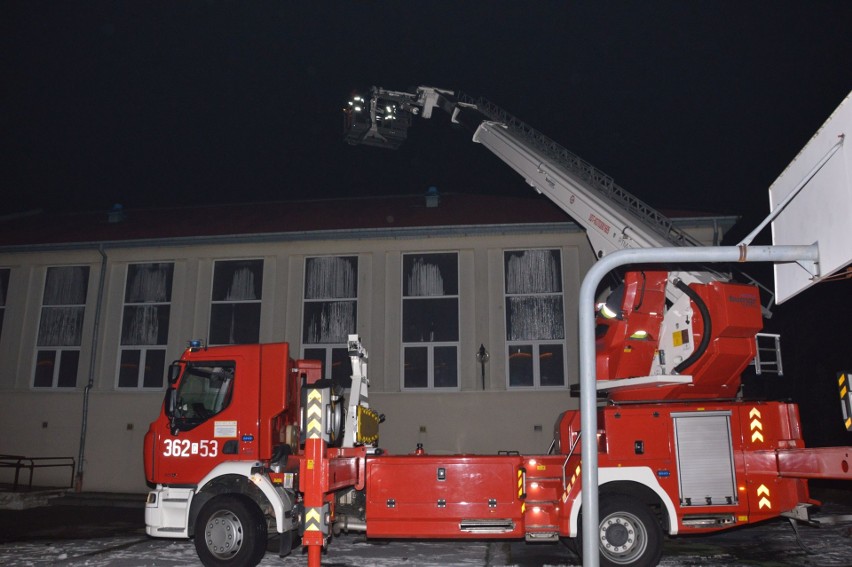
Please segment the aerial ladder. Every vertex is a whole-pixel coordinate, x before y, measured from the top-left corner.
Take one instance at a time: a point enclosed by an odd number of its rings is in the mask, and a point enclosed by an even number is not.
[[[611,400],[638,400],[735,398],[739,390],[741,372],[756,356],[755,335],[762,325],[761,312],[766,313],[756,281],[751,280],[748,285],[730,283],[730,276],[715,269],[674,267],[628,272],[624,279],[600,305],[600,326],[608,331],[598,339],[598,390],[607,392]],[[404,142],[413,117],[431,118],[436,111],[444,111],[453,122],[473,131],[473,141],[481,144],[517,172],[534,190],[548,197],[585,230],[597,259],[619,250],[702,245],[671,220],[615,183],[611,177],[489,101],[446,90],[423,86],[410,93],[374,87],[368,97],[355,96],[346,109],[346,142],[394,149]],[[736,298],[736,305],[726,300]],[[713,329],[714,320],[721,324]]]

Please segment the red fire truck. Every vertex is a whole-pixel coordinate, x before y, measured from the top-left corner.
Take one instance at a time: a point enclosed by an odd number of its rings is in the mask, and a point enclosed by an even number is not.
[[[210,347],[194,342],[169,370],[169,386],[160,416],[151,425],[144,442],[146,479],[154,485],[146,507],[147,534],[157,537],[192,537],[204,565],[256,565],[265,553],[269,536],[278,536],[280,555],[286,555],[299,539],[308,550],[308,564],[319,566],[321,549],[341,530],[365,532],[368,538],[522,538],[530,542],[577,542],[581,531],[580,413],[569,409],[556,418],[552,448],[544,455],[429,455],[422,446],[407,455],[388,455],[378,447],[380,416],[368,403],[367,353],[357,336],[348,337],[353,381],[345,393],[323,378],[319,362],[292,359],[286,343]],[[806,480],[814,478],[849,478],[850,447],[805,449],[796,404],[741,399],[741,374],[755,357],[763,310],[757,286],[732,282],[728,275],[712,269],[635,268],[598,304],[597,329],[599,530],[596,535],[601,565],[655,565],[661,557],[663,536],[706,533],[783,516],[806,521],[812,504]],[[413,116],[430,117],[437,108],[474,132],[473,140],[487,147],[583,226],[598,257],[623,249],[698,245],[665,217],[623,190],[604,174],[491,103],[424,86],[412,94],[374,88],[369,98],[355,98],[346,111],[346,141],[394,148],[405,139]]]

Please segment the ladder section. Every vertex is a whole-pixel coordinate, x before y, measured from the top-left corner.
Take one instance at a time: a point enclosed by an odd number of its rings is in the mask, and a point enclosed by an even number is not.
[[[671,220],[615,183],[611,177],[554,141],[483,97],[476,99],[463,93],[458,93],[459,102],[472,105],[490,120],[504,124],[512,131],[575,177],[584,181],[612,203],[617,205],[624,211],[640,220],[645,226],[649,227],[674,246],[702,246],[699,241],[675,226]]]
[[[751,364],[755,367],[755,374],[759,375],[764,374],[776,374],[783,377],[783,368],[781,355],[780,334],[758,333],[755,335],[756,349],[756,354]]]

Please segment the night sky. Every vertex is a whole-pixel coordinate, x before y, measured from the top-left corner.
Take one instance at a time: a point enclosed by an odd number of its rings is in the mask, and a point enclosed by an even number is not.
[[[852,88],[852,1],[820,1],[468,2],[254,2],[182,0],[173,2],[5,2],[0,20],[0,72],[3,78],[0,137],[0,215],[36,209],[106,210],[116,203],[134,207],[424,193],[432,184],[444,192],[531,194],[523,180],[439,116],[437,121],[416,121],[407,144],[395,152],[347,145],[342,141],[342,108],[353,91],[376,85],[401,91],[425,84],[485,96],[612,176],[618,184],[657,208],[743,215],[740,236],[758,223],[767,210],[767,188]],[[850,350],[837,325],[795,337],[804,309],[781,313],[769,326],[794,331],[792,371],[819,376],[822,384]],[[803,294],[802,306],[848,297],[848,282]],[[791,396],[837,396],[832,389],[813,395],[810,379],[780,382]]]
[[[421,193],[434,184],[443,192],[496,192],[522,195],[529,191],[520,178],[448,125],[417,122],[407,145],[395,153],[343,144],[341,109],[353,90],[378,85],[399,91],[425,84],[487,97],[614,177],[617,183],[658,208],[761,214],[766,208],[766,188],[852,88],[852,3],[845,0],[781,2],[243,2],[183,0],[176,2],[5,2],[2,28],[2,213],[39,208],[107,209],[115,202],[130,207],[176,204]]]

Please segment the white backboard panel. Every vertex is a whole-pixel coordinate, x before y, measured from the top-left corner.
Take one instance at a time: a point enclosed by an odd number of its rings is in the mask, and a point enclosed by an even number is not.
[[[786,207],[772,223],[772,236],[774,245],[806,245],[817,243],[819,248],[818,276],[799,264],[775,264],[775,282],[776,302],[780,304],[822,279],[831,275],[852,263],[852,240],[849,236],[849,230],[852,225],[852,186],[849,179],[852,174],[852,94],[851,92],[801,151],[769,188],[770,207],[773,211],[792,192],[808,178],[814,168],[831,153],[835,151],[804,185],[801,191]],[[838,149],[834,147],[842,140]]]

